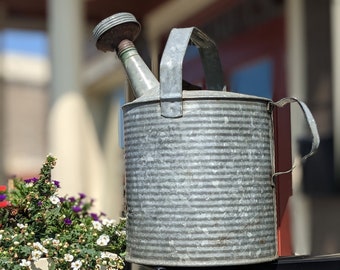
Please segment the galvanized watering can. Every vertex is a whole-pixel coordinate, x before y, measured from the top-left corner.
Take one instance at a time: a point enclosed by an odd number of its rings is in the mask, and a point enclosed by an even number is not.
[[[140,264],[163,266],[209,266],[246,264],[264,262],[277,259],[276,211],[275,188],[273,178],[276,174],[274,165],[272,109],[276,106],[281,107],[288,103],[297,102],[305,115],[313,136],[313,144],[310,153],[304,159],[312,155],[319,145],[319,138],[315,121],[306,105],[294,98],[287,98],[276,102],[260,97],[225,92],[221,65],[214,42],[196,28],[172,29],[160,63],[160,84],[140,58],[131,41],[137,36],[140,28],[139,24],[130,13],[120,13],[103,20],[94,30],[98,48],[104,51],[116,50],[125,68],[137,99],[123,106],[124,120],[128,224],[127,231],[127,261]],[[189,43],[198,47],[204,68],[208,90],[182,90],[182,62]]]

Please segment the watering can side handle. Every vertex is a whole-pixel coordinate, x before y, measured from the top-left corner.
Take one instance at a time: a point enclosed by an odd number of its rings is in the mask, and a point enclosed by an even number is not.
[[[222,66],[219,58],[217,49],[215,43],[210,38],[197,28],[193,27],[188,28],[175,28],[171,30],[170,34],[163,53],[160,64],[160,90],[161,112],[162,116],[170,118],[182,117],[182,66],[184,57],[189,44],[193,44],[198,47],[204,70],[208,89],[224,90],[223,89],[225,85],[223,78]]]
[[[316,152],[318,148],[320,143],[320,139],[316,123],[312,114],[306,104],[296,98],[292,97],[287,97],[289,98],[284,98],[276,102],[272,102],[271,104],[280,108],[285,106],[287,104],[293,103],[297,102],[300,107],[304,115],[310,129],[313,138],[311,148],[309,153],[302,157],[300,163],[302,163]],[[294,168],[299,164],[295,163],[294,164],[290,170],[281,172],[277,172],[273,174],[273,179],[278,176],[284,174],[292,172]]]

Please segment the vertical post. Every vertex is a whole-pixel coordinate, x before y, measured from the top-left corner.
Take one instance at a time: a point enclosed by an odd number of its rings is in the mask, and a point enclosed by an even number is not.
[[[5,152],[4,145],[4,132],[5,126],[4,119],[5,115],[4,104],[4,91],[3,72],[3,62],[2,49],[0,46],[0,184],[4,184],[4,180],[6,176],[5,177],[4,166],[4,150]]]
[[[285,10],[287,58],[287,83],[288,95],[297,97],[301,100],[306,100],[306,58],[305,53],[306,49],[305,38],[305,25],[304,0],[287,0],[285,3]],[[291,197],[292,235],[293,244],[295,253],[300,254],[310,254],[311,250],[311,229],[308,199],[302,193],[302,184],[301,167],[296,167],[292,174],[292,178],[293,196]],[[292,145],[292,152],[294,157],[298,157],[299,151],[297,143],[298,139],[304,136],[305,130],[303,115],[299,111],[298,106],[291,106],[291,113],[294,117],[291,118]]]
[[[333,83],[333,128],[334,150],[334,161],[335,179],[339,187],[340,183],[340,122],[340,61],[340,48],[339,50],[340,42],[340,0],[333,0],[330,5],[331,15],[331,26],[332,48],[332,67],[333,77],[332,75]]]
[[[82,95],[82,91],[83,87],[81,77],[83,52],[82,48],[83,40],[83,26],[84,0],[48,0],[48,28],[50,37],[51,61],[51,107],[49,121],[49,149],[58,159],[58,165],[54,171],[55,177],[62,181],[62,188],[69,194],[73,194],[84,190],[83,183],[82,159],[84,158],[82,154],[82,138],[87,134],[81,134],[81,127],[83,120],[81,114],[84,103]]]
[[[83,87],[81,77],[83,52],[82,48],[83,40],[83,18],[84,14],[83,0],[76,0],[72,1],[64,0],[49,0],[48,5],[49,16],[48,17],[48,25],[51,44],[51,57],[52,71],[53,75],[51,79],[52,96],[54,102],[64,95],[72,91],[79,93],[81,93]]]
[[[304,0],[287,0],[285,12],[286,20],[287,60],[287,87],[289,96],[293,96],[297,97],[301,100],[306,100],[306,77],[305,70],[306,72],[305,39],[304,14]],[[294,116],[292,119],[292,137],[293,153],[298,154],[296,143],[297,138],[302,137],[305,132],[305,127],[300,123],[304,123],[303,115],[298,112],[299,108],[296,108],[297,113],[296,114],[294,105],[291,109]]]
[[[4,85],[3,78],[4,70],[3,61],[4,55],[3,57],[4,52],[2,47],[3,43],[0,39],[0,185],[2,182],[1,181],[5,179],[4,164],[4,127],[5,129],[4,116],[5,111],[4,108]],[[0,30],[2,30],[3,24],[4,19],[6,14],[5,13],[4,3],[0,2]]]

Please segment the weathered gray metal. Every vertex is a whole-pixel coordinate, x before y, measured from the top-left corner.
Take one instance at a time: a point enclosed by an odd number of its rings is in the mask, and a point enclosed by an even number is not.
[[[189,42],[198,47],[206,77],[207,89],[221,90],[225,87],[222,69],[217,49],[214,42],[207,36],[197,28],[191,27],[192,28],[173,29],[170,33],[160,64],[160,76],[161,90],[160,88],[162,115],[166,117],[178,117],[182,116],[182,108],[181,104],[182,90],[182,64]]]
[[[116,51],[123,64],[134,93],[134,96],[138,98],[148,91],[155,90],[159,90],[159,83],[153,74],[141,58],[132,42],[136,39],[141,29],[140,25],[136,19],[132,14],[126,12],[122,12],[111,16],[101,21],[93,30],[93,35],[96,40],[96,45],[99,50],[105,51]]]
[[[276,103],[264,98],[227,92],[224,88],[222,71],[215,45],[209,38],[196,28],[172,29],[161,61],[160,72],[160,87],[136,89],[141,95],[135,100],[123,106],[124,116],[127,204],[128,209],[127,230],[127,260],[134,263],[163,266],[209,266],[246,264],[269,261],[277,258],[275,187],[272,177],[276,175],[273,160],[273,139],[272,108],[292,102],[298,102],[305,115],[314,137],[311,153],[317,149],[319,141],[315,122],[307,107],[301,102],[294,99],[284,99]],[[197,46],[200,52],[210,90],[192,91],[182,90],[182,61],[189,42]],[[130,81],[136,80],[135,87],[141,86],[138,65],[127,66]],[[120,53],[120,59],[125,62],[124,53]]]
[[[166,118],[162,116],[159,101],[142,104],[129,104],[124,106],[124,121],[128,214],[127,247],[127,260],[137,263],[151,265],[194,266],[203,266],[245,264],[272,260],[276,258],[276,231],[275,196],[272,180],[272,143],[271,116],[267,109],[268,101],[225,92],[220,93],[216,99],[210,99],[216,94],[212,91],[183,91],[183,116],[179,118]]]

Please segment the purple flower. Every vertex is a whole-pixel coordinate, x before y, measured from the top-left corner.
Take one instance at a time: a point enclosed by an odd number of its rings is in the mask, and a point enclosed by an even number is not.
[[[72,209],[73,211],[77,213],[83,210],[82,209],[78,204],[77,206],[73,206]]]
[[[42,206],[42,201],[38,201],[37,205],[40,206]]]
[[[38,180],[38,178],[34,177],[33,178],[25,179],[24,182],[28,184],[31,183],[36,183]]]
[[[98,215],[95,213],[90,213],[90,217],[91,216],[93,220],[98,221],[99,219]]]
[[[0,201],[4,201],[5,200],[7,196],[4,194],[0,194]]]
[[[86,198],[86,195],[83,193],[79,193],[80,199],[82,199]]]
[[[53,184],[58,188],[60,188],[60,182],[56,180],[53,180]]]
[[[65,218],[64,220],[64,224],[67,225],[71,225],[72,224],[72,220],[68,218]]]
[[[62,203],[66,201],[67,200],[63,197],[59,197],[60,202]]]
[[[71,202],[75,202],[76,201],[74,197],[70,197],[67,199]]]

